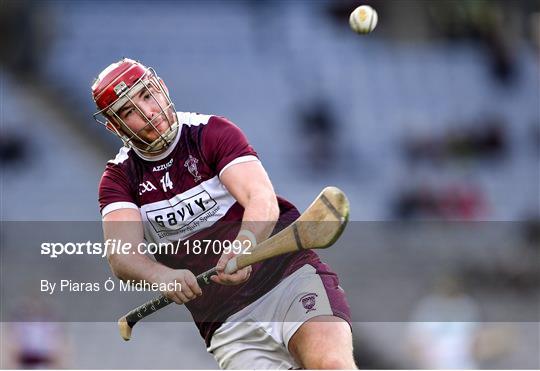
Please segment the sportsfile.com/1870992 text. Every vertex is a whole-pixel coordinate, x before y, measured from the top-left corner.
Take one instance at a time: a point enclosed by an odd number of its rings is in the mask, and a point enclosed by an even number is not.
[[[63,255],[97,255],[101,257],[105,257],[110,254],[177,254],[183,251],[187,254],[220,254],[224,253],[245,254],[250,254],[251,241],[247,240],[243,241],[213,240],[186,240],[173,243],[167,242],[166,243],[142,242],[136,245],[134,249],[132,243],[114,239],[109,239],[104,242],[94,242],[90,241],[82,242],[69,242],[65,243],[55,242],[43,242],[41,245],[41,255],[47,255],[51,258],[56,258]]]

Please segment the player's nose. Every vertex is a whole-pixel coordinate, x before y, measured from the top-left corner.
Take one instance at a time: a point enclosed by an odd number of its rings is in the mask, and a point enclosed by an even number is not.
[[[158,103],[147,102],[142,105],[141,109],[147,118],[151,119],[160,113],[160,109]]]

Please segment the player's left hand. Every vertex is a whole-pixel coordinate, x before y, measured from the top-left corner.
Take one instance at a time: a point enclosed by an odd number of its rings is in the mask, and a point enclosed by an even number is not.
[[[224,271],[226,265],[229,260],[237,255],[232,252],[227,254],[223,253],[218,262],[216,266],[217,271],[218,275],[214,275],[210,277],[213,282],[224,285],[237,285],[245,282],[249,279],[252,269],[251,265],[244,268],[239,270],[232,274],[226,274]]]

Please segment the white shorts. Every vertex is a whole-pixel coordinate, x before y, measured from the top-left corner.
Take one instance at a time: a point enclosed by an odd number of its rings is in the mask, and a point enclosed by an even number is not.
[[[286,278],[266,294],[240,311],[229,317],[226,322],[215,331],[207,350],[213,354],[220,368],[225,369],[286,369],[299,367],[288,351],[288,342],[302,324],[311,318],[323,315],[333,315],[329,300],[323,283],[315,268],[306,264]]]

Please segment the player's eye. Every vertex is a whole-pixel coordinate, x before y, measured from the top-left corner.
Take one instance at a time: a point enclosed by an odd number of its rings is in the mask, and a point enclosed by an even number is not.
[[[130,115],[134,112],[134,108],[133,107],[131,108],[127,109],[129,110],[124,111],[124,117],[128,117]]]

